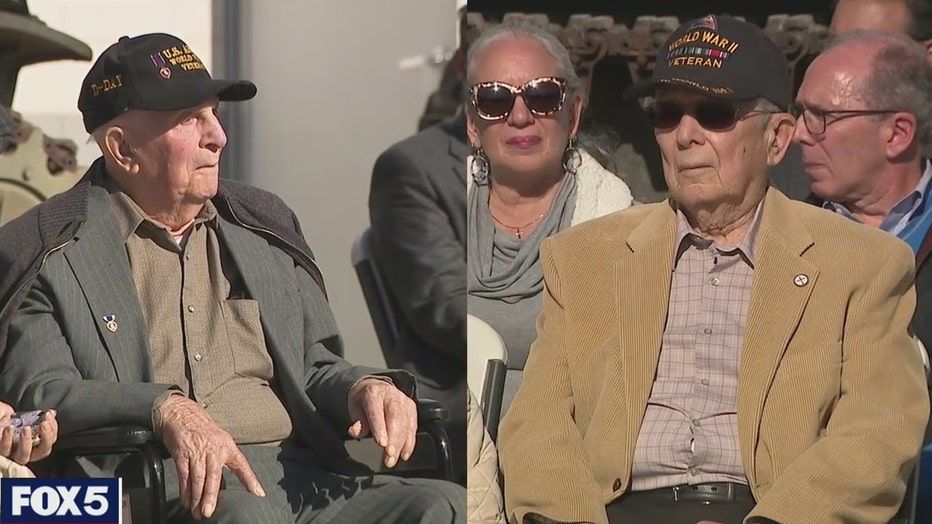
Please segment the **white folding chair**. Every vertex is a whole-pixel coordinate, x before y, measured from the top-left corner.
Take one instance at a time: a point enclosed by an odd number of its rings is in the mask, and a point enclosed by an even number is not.
[[[496,440],[507,366],[507,355],[505,343],[497,331],[484,321],[472,315],[467,315],[467,383],[474,396],[478,398],[487,429],[492,439]]]
[[[927,377],[929,376],[930,372],[930,358],[927,350],[921,340],[917,336],[913,335],[913,339],[917,344],[919,349],[923,364],[924,369]]]

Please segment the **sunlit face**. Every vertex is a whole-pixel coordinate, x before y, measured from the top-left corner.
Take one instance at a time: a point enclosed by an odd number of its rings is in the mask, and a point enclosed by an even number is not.
[[[767,183],[768,153],[767,132],[763,121],[770,115],[748,111],[753,109],[754,102],[736,103],[739,118],[732,127],[719,131],[706,130],[695,117],[696,104],[712,100],[696,90],[665,86],[658,89],[655,98],[656,103],[680,104],[687,109],[678,125],[669,129],[655,129],[655,136],[660,148],[665,178],[672,198],[688,209],[712,208],[725,204],[738,205],[754,195],[762,195]]]
[[[886,119],[883,115],[833,115],[829,113],[826,117],[826,125],[823,133],[814,135],[807,127],[802,115],[797,123],[794,140],[800,147],[805,170],[810,179],[813,193],[823,199],[844,202],[854,201],[872,193],[879,177],[875,176],[882,171],[886,162],[883,129]],[[845,110],[863,110],[871,107],[860,95],[862,88],[860,82],[868,72],[865,66],[869,59],[867,51],[860,46],[831,49],[816,59],[808,69],[795,100],[799,106],[809,108],[814,112]]]
[[[228,139],[217,116],[218,101],[213,99],[198,106],[178,111],[135,111],[126,130],[126,140],[132,152],[138,176],[142,178],[153,200],[165,203],[202,204],[216,194],[218,186],[220,154]]]
[[[831,34],[837,35],[859,30],[870,31],[879,31],[906,34],[909,22],[909,16],[908,7],[905,1],[851,0],[840,0],[834,10],[829,29]]]
[[[468,131],[471,143],[482,148],[488,157],[493,175],[504,172],[532,177],[542,173],[552,173],[562,169],[562,157],[570,137],[575,135],[582,109],[581,100],[568,94],[560,110],[546,116],[536,115],[529,110],[522,96],[517,96],[507,117],[494,121],[484,120],[477,115],[475,107],[471,107],[467,114]],[[487,82],[503,82],[516,87],[523,86],[532,80],[548,77],[561,77],[557,60],[547,52],[541,44],[532,39],[504,37],[491,43],[476,61],[468,82],[472,85]]]

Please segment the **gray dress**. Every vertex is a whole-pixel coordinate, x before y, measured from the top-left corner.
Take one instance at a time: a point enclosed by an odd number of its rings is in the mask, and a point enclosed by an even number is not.
[[[506,380],[502,409],[505,413],[519,386],[521,374],[529,354],[530,347],[536,336],[535,322],[542,306],[543,275],[539,259],[540,244],[546,238],[570,226],[575,206],[576,182],[574,175],[567,175],[554,199],[549,212],[529,237],[521,240],[496,229],[488,206],[489,184],[477,184],[468,197],[467,282],[467,312],[489,323],[502,337],[507,347],[509,371]]]

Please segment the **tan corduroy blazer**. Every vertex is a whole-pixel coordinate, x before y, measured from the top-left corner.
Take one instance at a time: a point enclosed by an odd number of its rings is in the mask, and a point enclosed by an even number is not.
[[[920,355],[907,330],[915,305],[913,256],[906,244],[890,235],[801,202],[791,201],[772,188],[765,199],[755,251],[756,266],[739,369],[738,425],[742,462],[757,505],[749,517],[763,516],[784,524],[857,522],[862,524],[887,522],[899,507],[908,477],[918,456],[930,408]],[[520,389],[501,428],[500,453],[505,482],[506,511],[510,522],[519,522],[532,511],[559,521],[607,523],[605,505],[623,494],[629,484],[635,446],[658,361],[670,290],[676,226],[675,212],[669,202],[631,208],[570,229],[544,242],[540,253],[546,281],[543,310],[537,322],[538,338],[532,348]]]

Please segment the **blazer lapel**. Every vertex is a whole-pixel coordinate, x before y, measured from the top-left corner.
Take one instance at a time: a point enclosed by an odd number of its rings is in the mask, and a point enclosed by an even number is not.
[[[625,457],[633,457],[638,434],[657,368],[663,333],[668,310],[676,227],[675,213],[669,204],[662,204],[647,216],[628,236],[627,246],[631,254],[620,259],[615,265],[616,326],[635,326],[630,330],[619,329],[620,359],[614,363],[613,379],[622,383],[619,388],[625,395],[625,408],[628,420]],[[640,293],[631,293],[631,282],[639,283]]]
[[[125,245],[113,220],[104,194],[95,189],[88,202],[88,224],[73,246],[63,252],[83,292],[91,311],[100,338],[111,358],[119,381],[151,381],[153,376],[146,329],[128,259],[125,255]]]
[[[740,358],[737,407],[740,448],[745,469],[751,476],[755,475],[756,446],[764,402],[780,361],[801,318],[819,275],[818,268],[800,256],[814,244],[809,232],[794,213],[788,199],[783,194],[771,189],[767,195],[762,212],[759,234],[754,250],[755,267],[744,340]]]

